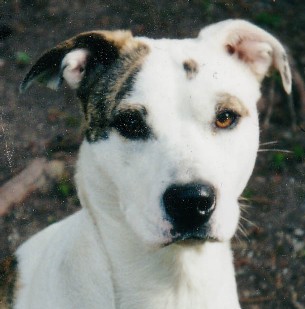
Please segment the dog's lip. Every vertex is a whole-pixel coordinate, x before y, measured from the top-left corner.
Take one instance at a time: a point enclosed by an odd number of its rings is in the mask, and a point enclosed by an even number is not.
[[[179,245],[180,246],[193,246],[200,245],[206,242],[207,240],[208,242],[208,239],[200,238],[185,238],[187,239],[183,239],[176,241],[175,240],[175,244]]]
[[[175,244],[177,245],[184,246],[192,246],[204,244],[206,242],[218,242],[220,241],[216,238],[212,237],[209,235],[205,235],[197,236],[189,234],[185,234],[187,235],[178,235],[174,237],[163,245],[164,247]]]

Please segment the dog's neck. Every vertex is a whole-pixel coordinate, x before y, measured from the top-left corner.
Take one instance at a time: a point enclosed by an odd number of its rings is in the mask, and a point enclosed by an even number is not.
[[[88,212],[92,222],[96,227],[96,232],[108,256],[109,266],[112,273],[113,287],[116,300],[116,307],[122,309],[151,309],[168,308],[183,309],[187,308],[198,309],[235,309],[239,308],[231,252],[229,243],[211,242],[195,245],[172,245],[162,248],[150,248],[141,242],[122,217],[117,202],[111,192],[111,182],[107,180],[107,176],[97,179],[95,166],[88,164],[88,160],[83,160],[80,154],[78,173],[76,177],[79,195],[82,205]]]

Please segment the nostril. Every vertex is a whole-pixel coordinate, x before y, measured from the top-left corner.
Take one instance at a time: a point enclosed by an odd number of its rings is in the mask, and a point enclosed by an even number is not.
[[[216,198],[213,187],[209,185],[192,183],[193,184],[179,185],[173,185],[168,188],[165,192],[163,196],[163,201],[166,213],[171,219],[174,223],[178,223],[180,225],[192,225],[196,226],[206,222],[209,218],[215,207],[216,203]]]
[[[198,186],[197,191],[198,189],[197,197],[193,199],[192,203],[196,204],[195,206],[198,213],[202,215],[206,215],[212,211],[214,210],[216,199],[214,192],[214,191],[211,186],[203,185],[196,185]]]

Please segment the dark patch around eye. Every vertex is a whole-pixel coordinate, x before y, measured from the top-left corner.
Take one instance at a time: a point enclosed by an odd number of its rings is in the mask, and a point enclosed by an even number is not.
[[[146,140],[151,137],[151,130],[145,121],[143,113],[139,110],[124,110],[117,114],[114,118],[110,126],[114,128],[124,137],[131,140]]]

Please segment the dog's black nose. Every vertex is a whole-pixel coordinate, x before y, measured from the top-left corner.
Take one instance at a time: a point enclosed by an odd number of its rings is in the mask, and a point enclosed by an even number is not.
[[[210,185],[195,183],[180,185],[172,185],[166,190],[163,196],[163,202],[165,209],[167,215],[173,224],[174,228],[177,232],[190,232],[199,229],[202,225],[208,221],[215,207],[216,199],[214,189]]]

